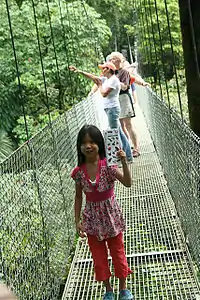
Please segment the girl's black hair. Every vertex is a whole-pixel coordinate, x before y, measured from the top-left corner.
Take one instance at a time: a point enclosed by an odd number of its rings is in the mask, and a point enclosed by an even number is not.
[[[83,142],[86,135],[87,133],[93,141],[98,145],[99,151],[99,155],[100,159],[104,159],[106,155],[105,150],[105,146],[104,139],[101,132],[96,126],[92,125],[84,125],[80,130],[78,134],[77,140],[77,144],[78,162],[78,166],[81,166],[84,162],[85,164],[85,156],[81,151],[81,146],[83,143]]]

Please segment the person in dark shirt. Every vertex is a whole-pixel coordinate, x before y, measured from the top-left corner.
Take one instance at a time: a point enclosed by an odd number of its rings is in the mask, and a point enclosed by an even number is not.
[[[112,52],[109,56],[110,61],[114,64],[117,70],[116,75],[118,78],[121,84],[121,88],[119,98],[121,110],[120,119],[121,124],[122,128],[127,136],[128,138],[130,135],[130,138],[133,144],[134,148],[133,155],[134,157],[138,157],[140,155],[139,150],[138,140],[136,132],[131,121],[131,118],[135,116],[135,114],[133,106],[131,101],[131,97],[129,93],[130,81],[130,75],[128,71],[122,68],[122,63],[124,59],[123,55],[121,53],[117,52]]]

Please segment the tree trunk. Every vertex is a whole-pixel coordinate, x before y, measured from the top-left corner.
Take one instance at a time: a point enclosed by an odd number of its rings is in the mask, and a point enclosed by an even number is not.
[[[194,0],[179,0],[180,11],[181,27],[183,43],[184,56],[186,75],[187,88],[188,98],[188,105],[190,121],[191,127],[196,134],[200,137],[200,76],[199,72],[200,66],[200,1]],[[191,8],[191,15],[190,12],[190,6]]]

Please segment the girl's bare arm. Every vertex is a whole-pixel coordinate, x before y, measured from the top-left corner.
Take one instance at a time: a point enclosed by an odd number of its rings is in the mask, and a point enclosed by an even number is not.
[[[122,173],[118,168],[117,170],[116,177],[123,185],[127,187],[131,187],[132,181],[131,174],[126,160],[126,156],[123,150],[119,150],[119,152],[117,154],[119,157],[121,161],[122,165]]]
[[[98,76],[94,75],[94,74],[83,71],[78,69],[74,66],[69,66],[69,69],[74,72],[81,74],[90,79],[94,81],[95,82],[99,80]]]
[[[82,193],[82,188],[80,184],[76,183],[75,186],[75,203],[74,207],[75,211],[75,219],[76,227],[80,221],[80,217],[82,205],[82,198],[83,200]]]
[[[122,170],[123,168],[122,173],[118,168],[117,171],[116,177],[124,186],[128,187],[131,187],[132,183],[132,180],[129,168],[128,169],[128,165],[125,159],[123,162],[122,160]]]

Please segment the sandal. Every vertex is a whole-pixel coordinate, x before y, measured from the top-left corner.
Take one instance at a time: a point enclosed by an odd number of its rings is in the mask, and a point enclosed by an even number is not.
[[[139,157],[137,156],[141,156],[140,155],[139,151],[135,150],[133,150],[132,154],[134,158]]]
[[[119,299],[122,300],[133,300],[134,299],[132,294],[129,290],[125,289],[126,290],[121,290],[120,292]]]
[[[114,297],[114,293],[111,291],[107,292],[104,294],[103,300],[114,300],[115,298]]]

